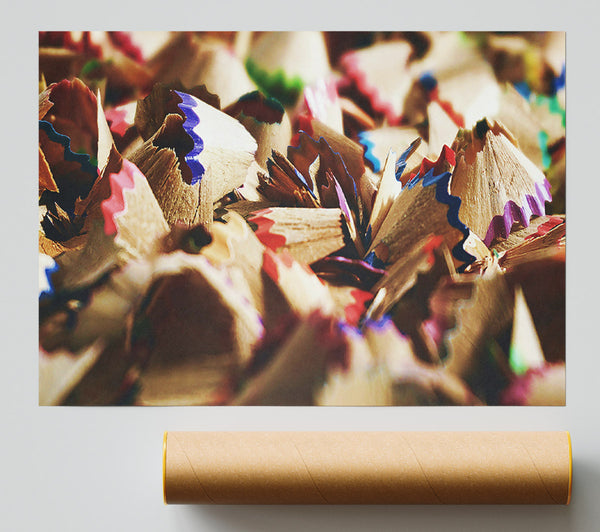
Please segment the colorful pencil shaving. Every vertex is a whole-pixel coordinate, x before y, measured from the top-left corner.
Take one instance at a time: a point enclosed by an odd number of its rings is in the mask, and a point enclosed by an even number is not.
[[[39,163],[39,277],[40,403],[56,405],[557,405],[565,403],[565,193],[564,33],[400,33],[246,32],[40,32]]]

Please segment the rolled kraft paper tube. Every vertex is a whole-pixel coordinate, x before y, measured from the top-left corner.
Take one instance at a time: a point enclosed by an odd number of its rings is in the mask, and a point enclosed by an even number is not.
[[[165,503],[216,504],[568,504],[570,499],[572,466],[569,432],[167,432],[164,441],[163,470]]]

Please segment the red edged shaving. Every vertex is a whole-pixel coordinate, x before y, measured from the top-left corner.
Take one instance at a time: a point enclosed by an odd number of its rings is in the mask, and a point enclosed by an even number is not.
[[[390,103],[383,100],[376,86],[372,85],[367,78],[367,75],[360,69],[359,60],[354,52],[349,52],[342,57],[340,61],[350,79],[354,82],[361,93],[368,97],[374,110],[385,115],[388,120],[390,126],[398,125],[402,123],[402,115],[396,113]]]
[[[539,226],[538,227],[536,232],[526,237],[525,240],[528,240],[536,237],[545,235],[552,229],[560,224],[564,223],[564,219],[560,217],[555,216],[551,216],[548,220]]]
[[[354,302],[346,306],[344,310],[345,316],[345,320],[350,326],[357,327],[361,317],[362,317],[366,309],[366,303],[374,297],[372,293],[358,289],[350,291],[350,294],[354,300]]]
[[[247,220],[257,225],[257,228],[255,234],[262,244],[275,251],[286,244],[286,239],[284,235],[271,232],[272,227],[276,224],[270,217],[266,216],[273,211],[268,208],[257,212]]]
[[[431,235],[428,239],[423,246],[422,251],[429,256],[427,256],[428,265],[431,266],[435,263],[435,257],[433,251],[439,247],[442,243],[444,239],[441,235]]]
[[[441,100],[439,97],[439,90],[437,86],[429,93],[429,97],[430,101],[436,102],[446,113],[458,127],[464,128],[465,121],[463,116],[455,110],[450,102]]]

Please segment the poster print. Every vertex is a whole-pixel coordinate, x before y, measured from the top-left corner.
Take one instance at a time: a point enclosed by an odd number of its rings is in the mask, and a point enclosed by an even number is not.
[[[245,32],[39,32],[39,403],[45,405],[557,405],[565,402],[565,33],[363,32]]]

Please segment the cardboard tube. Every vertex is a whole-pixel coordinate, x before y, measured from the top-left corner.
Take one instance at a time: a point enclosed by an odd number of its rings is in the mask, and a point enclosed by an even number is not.
[[[572,468],[570,437],[568,432],[167,432],[164,439],[163,470],[165,503],[220,504],[568,504],[570,499]]]

